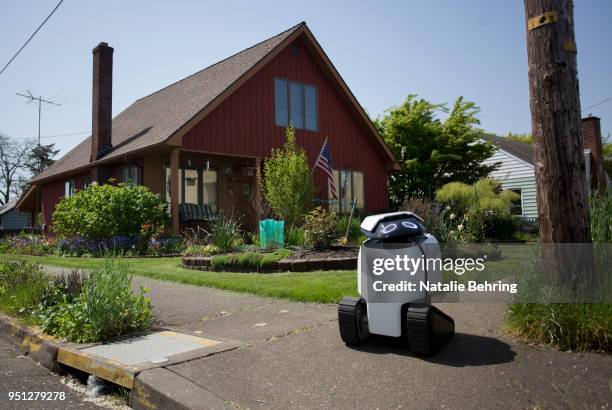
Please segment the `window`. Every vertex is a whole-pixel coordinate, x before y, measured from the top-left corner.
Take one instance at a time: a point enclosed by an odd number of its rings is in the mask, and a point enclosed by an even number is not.
[[[213,212],[217,212],[218,204],[218,179],[216,170],[207,170],[203,168],[195,169],[179,169],[179,203],[206,204],[211,206]],[[170,168],[166,167],[165,171],[166,177],[166,200],[169,205],[171,203],[170,174]]]
[[[340,214],[345,214],[350,213],[354,200],[356,210],[364,208],[364,179],[363,172],[344,170],[334,170],[333,173],[338,193],[339,200],[330,204],[330,209]],[[332,197],[331,192],[328,197]]]
[[[121,170],[121,182],[125,183],[129,183],[137,185],[140,183],[139,176],[139,168],[133,164],[128,166],[124,166]]]
[[[199,177],[197,169],[185,169],[183,172],[183,178],[182,180],[183,188],[182,192],[185,194],[182,197],[182,203],[187,203],[198,204],[198,195]]]
[[[70,197],[74,195],[75,193],[75,183],[74,179],[69,180],[65,181],[65,195],[66,197]]]
[[[277,126],[287,127],[290,123],[295,129],[303,129],[311,131],[317,131],[317,101],[316,88],[313,86],[277,78],[275,80],[275,122]]]
[[[82,187],[83,189],[87,189],[91,184],[91,179],[90,175],[86,175],[82,177]]]
[[[217,172],[214,170],[203,171],[202,186],[202,203],[205,204],[211,205],[212,211],[216,213],[218,208],[217,197]]]
[[[510,213],[513,215],[521,215],[523,214],[522,207],[522,190],[517,188],[518,189],[510,189],[510,191],[512,191],[518,194],[519,198],[513,201],[510,209]]]

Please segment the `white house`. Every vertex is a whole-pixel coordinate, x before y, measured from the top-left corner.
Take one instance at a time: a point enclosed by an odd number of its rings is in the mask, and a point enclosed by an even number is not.
[[[503,189],[508,189],[514,191],[520,195],[521,200],[515,209],[515,213],[520,216],[526,218],[538,218],[536,198],[536,187],[533,160],[533,150],[531,145],[506,138],[491,135],[487,135],[482,138],[494,144],[498,149],[494,155],[482,163],[488,165],[492,165],[499,162],[500,166],[490,174],[490,177],[500,181]]]
[[[534,153],[531,145],[514,140],[493,135],[483,135],[482,139],[490,142],[498,148],[495,154],[490,158],[484,161],[483,164],[490,165],[500,163],[499,167],[491,173],[490,177],[500,181],[503,189],[512,190],[520,194],[521,200],[515,209],[515,213],[524,218],[538,218],[536,195],[536,188],[534,166]],[[585,165],[587,178],[585,182],[589,192],[595,191],[612,193],[612,182],[604,169],[600,122],[599,118],[592,116],[582,119],[582,130],[584,147]]]

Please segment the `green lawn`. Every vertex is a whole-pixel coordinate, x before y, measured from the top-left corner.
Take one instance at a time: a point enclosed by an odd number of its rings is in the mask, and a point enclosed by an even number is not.
[[[357,285],[356,272],[351,270],[345,271],[328,271],[271,273],[267,274],[253,273],[236,273],[199,271],[183,269],[180,264],[180,258],[128,258],[122,259],[127,262],[135,275],[157,279],[182,283],[216,288],[271,297],[284,298],[297,301],[331,303],[338,302],[344,295],[357,295]],[[100,265],[105,260],[101,258],[76,258],[53,256],[34,256],[7,254],[0,254],[0,258],[16,260],[22,260],[60,267],[89,269]]]
[[[255,273],[235,273],[188,270],[181,267],[180,258],[124,258],[134,274],[155,279],[209,287],[259,295],[308,302],[336,303],[345,295],[357,295],[357,282],[355,270],[334,271],[296,272],[271,273],[267,274]],[[488,261],[485,265],[487,269],[480,277],[490,280],[506,277],[516,270],[520,260],[525,257],[525,248],[512,246],[503,249],[504,259],[497,261]],[[99,265],[105,260],[102,258],[81,258],[50,256],[36,256],[5,254],[0,254],[0,258],[22,260],[61,267],[90,269]],[[446,281],[451,279],[463,282],[470,280],[478,280],[478,275],[474,273],[457,276],[449,272],[445,274]]]

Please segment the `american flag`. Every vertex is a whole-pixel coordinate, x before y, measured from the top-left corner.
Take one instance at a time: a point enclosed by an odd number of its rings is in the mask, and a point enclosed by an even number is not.
[[[330,151],[329,147],[328,140],[326,139],[321,150],[319,155],[315,163],[313,170],[319,168],[326,174],[329,180],[329,184],[332,196],[334,199],[338,199],[337,188],[334,180],[332,163],[330,155]]]

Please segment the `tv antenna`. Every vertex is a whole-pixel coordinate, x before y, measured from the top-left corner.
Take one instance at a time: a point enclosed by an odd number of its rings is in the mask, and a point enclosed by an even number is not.
[[[28,104],[34,102],[34,101],[38,102],[38,141],[37,145],[36,154],[39,157],[38,172],[39,174],[42,170],[42,162],[43,160],[41,148],[41,108],[43,103],[56,106],[62,106],[58,103],[44,99],[40,95],[37,97],[33,96],[29,90],[26,90],[27,94],[16,93],[17,95],[28,99]]]
[[[34,101],[38,102],[38,147],[41,143],[41,107],[43,103],[56,106],[61,106],[61,104],[51,101],[44,99],[40,96],[37,97],[32,95],[32,93],[28,90],[26,90],[27,94],[17,93],[15,95],[21,96],[28,99],[28,104],[34,102]]]

